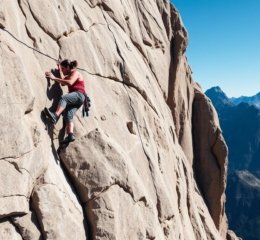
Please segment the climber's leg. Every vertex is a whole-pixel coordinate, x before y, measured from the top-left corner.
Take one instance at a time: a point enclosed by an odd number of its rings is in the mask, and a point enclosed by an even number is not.
[[[64,121],[66,125],[66,128],[67,136],[62,142],[61,140],[61,144],[65,144],[70,142],[75,141],[75,137],[73,133],[74,126],[73,121],[73,117],[80,106],[79,104],[78,106],[70,107],[71,108],[66,108],[64,112]]]
[[[72,121],[68,123],[67,122],[66,129],[67,134],[72,133],[73,133],[74,125]]]
[[[66,94],[62,96],[60,100],[56,111],[54,112],[52,112],[48,109],[45,111],[48,116],[52,121],[55,124],[57,121],[62,112],[67,108],[65,107],[74,106],[78,106],[82,101],[80,93],[76,92],[72,92],[67,94]]]

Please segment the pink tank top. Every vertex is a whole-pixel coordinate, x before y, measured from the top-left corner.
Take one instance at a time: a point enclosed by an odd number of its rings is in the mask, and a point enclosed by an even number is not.
[[[84,80],[82,80],[78,79],[72,86],[68,86],[69,93],[71,92],[78,91],[84,94],[85,92],[85,87]]]

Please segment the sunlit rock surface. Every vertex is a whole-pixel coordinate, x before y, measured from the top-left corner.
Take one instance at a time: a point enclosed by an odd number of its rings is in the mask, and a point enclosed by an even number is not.
[[[227,149],[219,127],[218,118],[211,104],[192,80],[191,71],[186,59],[187,33],[175,8],[167,0],[135,1],[92,0],[60,1],[21,0],[17,1],[1,0],[0,9],[0,88],[1,94],[0,121],[1,125],[0,188],[0,239],[7,239],[159,239],[205,239],[226,239],[227,227],[224,204],[225,197]],[[75,129],[76,141],[63,150],[57,144],[63,135],[62,119],[53,127],[46,123],[41,111],[46,107],[55,107],[59,98],[67,89],[45,79],[44,72],[56,65],[55,59],[77,59],[86,83],[86,88],[92,102],[89,118],[82,118],[79,110],[75,119]]]

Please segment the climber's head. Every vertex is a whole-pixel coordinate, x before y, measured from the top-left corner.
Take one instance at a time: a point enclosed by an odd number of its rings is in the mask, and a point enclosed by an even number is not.
[[[71,61],[67,59],[66,59],[62,61],[61,60],[60,67],[61,65],[61,69],[64,74],[68,74],[75,69],[76,69],[76,68],[78,64],[76,60],[72,61]]]

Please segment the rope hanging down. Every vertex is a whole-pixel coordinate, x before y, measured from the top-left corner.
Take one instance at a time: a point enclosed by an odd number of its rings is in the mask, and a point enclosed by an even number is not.
[[[9,31],[6,29],[5,28],[1,23],[0,25],[0,30],[1,30],[7,33],[14,39],[21,44],[34,51],[37,53],[42,55],[56,62],[59,62],[59,59],[54,58],[51,56],[42,52],[35,48],[30,46],[24,42],[19,39],[15,36]],[[93,73],[92,73],[85,69],[79,68],[77,68],[77,69],[85,72],[91,75],[97,75]]]

